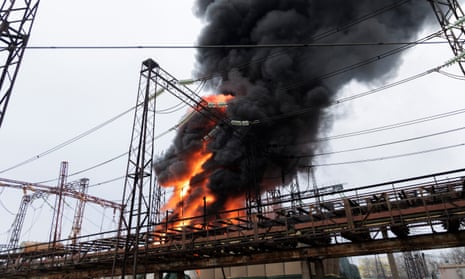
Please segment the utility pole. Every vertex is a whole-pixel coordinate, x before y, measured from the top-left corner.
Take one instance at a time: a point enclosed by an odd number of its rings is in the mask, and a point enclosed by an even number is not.
[[[1,128],[12,91],[24,53],[26,47],[30,36],[30,32],[34,21],[38,6],[40,0],[10,0],[8,1],[4,0],[0,8],[0,56],[2,60],[0,68],[1,69],[0,78],[0,126]]]

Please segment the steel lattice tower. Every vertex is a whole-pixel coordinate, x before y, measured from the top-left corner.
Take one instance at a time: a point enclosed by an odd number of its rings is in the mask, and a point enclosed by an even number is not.
[[[39,0],[32,1],[30,0],[17,1],[13,0],[4,0],[0,8],[0,59],[2,60],[0,82],[0,127],[3,121],[6,111],[13,87],[19,68],[29,37],[32,26],[38,6]]]
[[[451,48],[455,56],[454,62],[456,62],[460,68],[463,74],[465,75],[465,55],[464,51],[465,35],[465,29],[464,25],[465,19],[465,15],[457,0],[427,0],[431,3],[434,12],[440,24],[443,31],[445,37],[448,41]]]
[[[151,59],[147,59],[142,64],[140,75],[139,86],[134,119],[125,181],[123,193],[123,211],[121,215],[119,229],[119,234],[124,233],[126,235],[121,235],[125,252],[122,259],[115,257],[113,269],[113,274],[116,268],[121,267],[121,279],[127,272],[126,270],[130,265],[129,261],[132,260],[132,270],[131,274],[135,277],[137,274],[137,262],[139,250],[138,248],[148,244],[151,238],[150,235],[153,224],[151,225],[153,204],[152,203],[154,185],[153,166],[156,98],[157,84],[155,81],[158,68],[158,64]]]

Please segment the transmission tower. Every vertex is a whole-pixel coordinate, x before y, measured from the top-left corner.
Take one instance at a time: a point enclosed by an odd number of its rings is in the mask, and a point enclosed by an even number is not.
[[[451,48],[455,56],[452,62],[457,62],[463,74],[465,75],[465,56],[464,49],[465,29],[464,25],[465,19],[465,15],[457,0],[428,0],[431,4],[434,12],[440,24],[443,31],[445,37],[448,41]]]
[[[39,0],[25,0],[21,1],[9,0],[4,0],[0,8],[0,60],[2,58],[0,82],[0,127],[3,121],[6,111],[13,87],[25,49],[29,39],[30,33],[39,3]]]
[[[132,274],[134,278],[137,274],[137,261],[139,250],[138,248],[149,243],[152,215],[154,182],[153,169],[155,117],[156,98],[150,96],[156,96],[157,88],[157,84],[155,81],[157,76],[158,64],[149,58],[142,63],[139,82],[139,87],[136,105],[134,120],[124,187],[123,192],[123,211],[121,215],[118,234],[125,232],[124,241],[124,254],[122,259],[118,259],[116,254],[113,266],[113,275],[117,265],[121,265],[121,278],[124,278],[130,258],[132,258]]]

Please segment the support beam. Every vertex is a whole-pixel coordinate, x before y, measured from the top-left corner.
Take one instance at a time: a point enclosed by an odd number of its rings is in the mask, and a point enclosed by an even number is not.
[[[325,275],[323,261],[322,259],[316,259],[315,261],[314,259],[315,273],[315,278],[318,279],[324,279]]]

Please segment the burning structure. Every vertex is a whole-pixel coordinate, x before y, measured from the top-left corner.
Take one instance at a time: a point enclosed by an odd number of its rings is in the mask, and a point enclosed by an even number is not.
[[[266,190],[288,182],[295,176],[299,165],[310,163],[314,150],[319,147],[314,140],[319,132],[331,126],[331,118],[326,110],[333,100],[341,86],[351,80],[374,83],[393,74],[400,60],[397,53],[406,48],[405,44],[387,46],[386,42],[410,42],[431,16],[431,9],[427,1],[390,0],[386,1],[354,0],[328,0],[324,1],[302,0],[197,0],[195,8],[195,13],[205,21],[205,27],[198,41],[199,45],[212,46],[198,49],[195,76],[208,79],[208,83],[218,94],[208,98],[211,103],[226,102],[228,106],[219,106],[208,112],[221,116],[225,121],[213,121],[202,113],[196,113],[180,127],[172,145],[157,161],[155,168],[159,183],[165,187],[174,187],[175,191],[165,208],[175,209],[172,218],[211,215],[218,211],[245,206],[245,198],[252,199]]]

